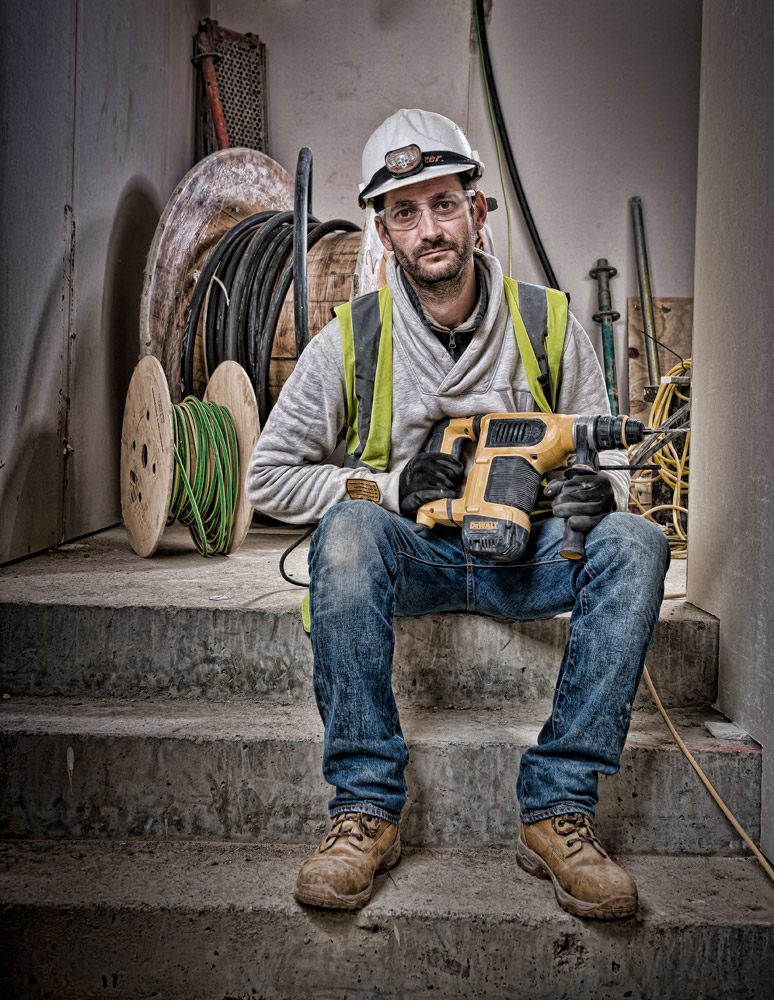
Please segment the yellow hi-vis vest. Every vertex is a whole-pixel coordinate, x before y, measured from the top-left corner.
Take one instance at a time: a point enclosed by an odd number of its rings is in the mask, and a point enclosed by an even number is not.
[[[346,436],[347,466],[385,471],[389,465],[392,416],[392,297],[386,286],[377,292],[369,293],[335,308],[341,331],[346,382],[348,423]],[[516,340],[530,390],[540,412],[554,412],[558,393],[559,370],[567,323],[568,303],[565,293],[503,276],[504,291],[511,315]]]
[[[348,425],[346,437],[347,457],[345,464],[351,467],[367,467],[375,471],[386,471],[389,462],[392,418],[392,296],[386,287],[341,305],[334,310],[341,328],[347,395]],[[567,321],[568,301],[564,292],[503,277],[504,290],[511,315],[516,340],[530,390],[540,412],[554,412],[559,386],[559,372]],[[310,632],[309,592],[302,601],[302,617],[305,631]]]

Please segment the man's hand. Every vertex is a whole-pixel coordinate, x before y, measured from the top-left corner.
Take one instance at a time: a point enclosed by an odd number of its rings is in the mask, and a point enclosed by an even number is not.
[[[444,497],[453,497],[457,495],[464,471],[462,463],[451,455],[440,452],[423,452],[408,461],[401,473],[399,481],[399,502],[400,512],[404,515],[413,514],[426,502]]]
[[[553,499],[552,511],[555,516],[565,519],[571,528],[583,532],[588,532],[600,522],[604,516],[613,510],[615,502],[612,484],[608,478],[596,472],[581,470],[569,470],[569,476],[552,480],[547,484],[543,495],[549,499]]]

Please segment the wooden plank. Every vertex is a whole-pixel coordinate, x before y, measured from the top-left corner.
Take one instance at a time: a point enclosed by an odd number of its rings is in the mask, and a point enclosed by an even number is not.
[[[663,377],[681,360],[692,356],[693,298],[654,298],[653,302],[656,336],[659,341],[658,352]],[[627,302],[629,376],[629,414],[638,418],[647,420],[652,404],[644,402],[644,388],[649,384],[644,329],[640,297],[628,297]]]

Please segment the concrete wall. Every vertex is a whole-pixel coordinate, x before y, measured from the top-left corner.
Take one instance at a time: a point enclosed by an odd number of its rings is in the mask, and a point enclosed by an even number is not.
[[[0,312],[3,364],[0,368],[0,563],[119,521],[118,460],[123,399],[139,349],[138,321],[140,289],[145,256],[164,202],[193,159],[193,68],[190,62],[192,35],[199,17],[208,14],[208,5],[197,0],[74,0],[26,3],[3,0],[5,43],[0,86],[0,120],[2,124],[0,210],[0,267],[3,291]]]
[[[638,294],[628,203],[633,194],[642,196],[654,296],[692,296],[701,0],[653,0],[645,5],[634,0],[491,0],[488,32],[492,61],[514,153],[535,220],[560,284],[572,294],[572,308],[597,342],[596,285],[587,275],[598,257],[607,256],[620,272],[612,281],[613,304],[623,316],[616,327],[621,388],[626,384],[626,296]],[[476,49],[472,42],[471,0],[286,0],[212,0],[212,15],[225,26],[257,33],[268,46],[270,153],[292,172],[302,144],[314,149],[314,206],[320,218],[360,219],[356,201],[362,145],[372,130],[397,107],[427,106],[460,122],[488,165],[483,187],[502,206],[491,218],[498,257],[507,262],[506,218]],[[513,274],[526,280],[545,281],[508,181],[513,227]]]
[[[762,846],[774,858],[774,680],[772,676],[774,566],[767,541],[772,522],[774,486],[774,407],[771,327],[773,314],[774,216],[774,127],[771,110],[774,99],[774,8],[765,0],[714,0],[704,8],[696,243],[694,389],[691,471],[691,519],[687,598],[721,619],[719,707],[764,746]]]
[[[363,0],[166,0],[2,1],[7,43],[0,92],[3,131],[0,252],[3,285],[0,450],[0,563],[102,527],[119,519],[118,452],[123,401],[136,352],[137,313],[144,256],[163,204],[192,161],[193,81],[190,40],[199,17],[211,14],[225,26],[258,33],[268,45],[271,154],[293,172],[299,147],[307,143],[315,152],[315,207],[320,217],[360,218],[355,199],[362,145],[371,130],[397,106],[427,105],[461,122],[489,166],[486,189],[503,203],[473,37],[470,0]],[[627,204],[633,192],[644,198],[655,295],[691,295],[700,0],[637,2],[550,0],[541,4],[495,0],[490,7],[489,42],[516,155],[537,222],[559,280],[572,294],[573,308],[594,336],[595,285],[586,273],[597,257],[606,254],[622,273],[613,283],[614,305],[625,314],[625,296],[636,293]],[[513,273],[528,280],[543,280],[514,203],[513,208]],[[498,253],[507,260],[505,213],[502,207],[491,219]],[[626,336],[623,319],[617,328],[620,349]],[[625,383],[624,351],[618,362]]]

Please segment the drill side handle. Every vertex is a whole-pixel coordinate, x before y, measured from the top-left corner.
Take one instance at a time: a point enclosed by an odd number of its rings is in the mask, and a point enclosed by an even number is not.
[[[593,435],[589,434],[589,429],[585,422],[576,421],[574,432],[576,460],[574,465],[565,471],[564,476],[569,478],[581,471],[596,471],[599,465],[598,454]],[[562,543],[559,554],[565,559],[577,561],[585,561],[586,555],[585,546],[586,532],[570,527],[569,520],[565,521]]]
[[[564,558],[570,560],[581,561],[585,560],[585,543],[586,533],[570,527],[569,521],[565,521],[563,538],[559,553]]]

